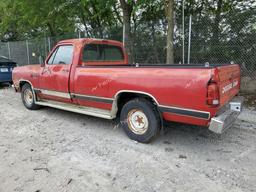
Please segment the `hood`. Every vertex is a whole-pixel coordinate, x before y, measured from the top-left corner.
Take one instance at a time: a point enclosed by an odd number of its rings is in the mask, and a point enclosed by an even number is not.
[[[17,66],[16,62],[13,61],[3,56],[0,56],[0,66]]]

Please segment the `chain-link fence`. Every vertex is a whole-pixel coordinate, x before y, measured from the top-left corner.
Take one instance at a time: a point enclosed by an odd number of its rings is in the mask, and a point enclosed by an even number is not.
[[[185,17],[184,40],[185,44],[183,46],[182,23],[181,19],[176,19],[174,34],[174,59],[175,63],[183,63],[183,58],[185,58],[184,63],[203,63],[207,62],[212,63],[228,63],[232,62],[241,64],[243,76],[256,80],[256,26],[255,22],[256,20],[255,14],[250,17],[246,16],[242,18],[231,17],[231,15],[221,16],[216,23],[215,17],[207,15],[200,15],[196,14],[191,16],[191,28],[189,24],[189,16]],[[20,65],[35,64],[42,63],[51,49],[59,40],[71,38],[82,38],[86,37],[112,39],[122,41],[123,29],[120,27],[110,31],[104,31],[104,33],[97,33],[80,32],[54,37],[46,37],[14,42],[0,42],[0,56],[4,56],[16,62]],[[154,64],[165,63],[166,59],[166,27],[161,27],[164,25],[156,21],[147,23],[140,26],[137,30],[132,32],[132,42],[133,46],[132,54],[134,63],[143,63]],[[240,19],[236,22],[234,19]],[[253,22],[251,18],[254,18]]]

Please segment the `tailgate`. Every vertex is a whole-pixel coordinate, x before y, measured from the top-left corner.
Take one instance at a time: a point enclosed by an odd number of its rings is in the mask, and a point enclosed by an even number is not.
[[[222,106],[224,105],[231,100],[234,96],[238,94],[240,87],[240,69],[239,65],[235,64],[234,65],[230,65],[218,67],[217,69],[219,78],[220,96],[220,105]]]

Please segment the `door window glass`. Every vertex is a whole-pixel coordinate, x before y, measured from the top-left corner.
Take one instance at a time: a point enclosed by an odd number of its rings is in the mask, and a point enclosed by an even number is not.
[[[73,53],[73,46],[71,45],[66,45],[64,46],[59,46],[56,50],[52,55],[48,62],[48,64],[70,64],[72,63]]]
[[[58,48],[53,52],[53,53],[48,61],[48,64],[53,64],[53,61],[57,52]]]

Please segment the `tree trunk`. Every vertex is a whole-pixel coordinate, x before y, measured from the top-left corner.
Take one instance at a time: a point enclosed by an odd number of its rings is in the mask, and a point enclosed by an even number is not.
[[[212,54],[211,54],[213,62],[214,62],[218,63],[219,61],[220,51],[219,47],[220,41],[220,30],[219,25],[221,21],[221,15],[223,0],[218,0],[217,4],[217,8],[215,14],[215,16],[213,26],[213,33],[211,45],[212,49]]]
[[[174,0],[165,0],[165,13],[168,25],[167,34],[167,40],[166,38],[167,44],[167,52],[166,63],[169,64],[174,64],[174,50],[173,45],[174,27]]]
[[[47,21],[47,26],[50,33],[50,36],[53,37],[56,35],[53,29],[51,24],[48,22]]]
[[[215,17],[213,27],[213,43],[217,44],[219,41],[219,26],[221,19],[221,12],[222,8],[223,0],[218,0],[217,4],[217,8]]]
[[[128,55],[129,63],[133,63],[132,45],[131,28],[131,17],[133,9],[133,3],[129,3],[125,1],[127,0],[120,0],[121,7],[123,11],[123,24],[125,28],[124,33],[124,39],[126,51]]]

